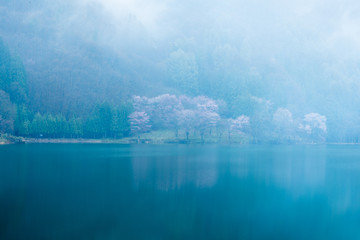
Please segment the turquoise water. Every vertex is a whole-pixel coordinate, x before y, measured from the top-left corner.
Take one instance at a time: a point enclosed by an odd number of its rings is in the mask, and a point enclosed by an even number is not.
[[[46,144],[32,145],[0,145],[0,239],[278,239],[360,239],[360,146],[341,145],[277,146],[157,145],[138,145]]]

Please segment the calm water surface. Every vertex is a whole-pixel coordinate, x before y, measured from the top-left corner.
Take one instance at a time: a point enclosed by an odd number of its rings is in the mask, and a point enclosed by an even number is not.
[[[16,145],[0,146],[0,239],[278,239],[360,239],[360,146],[339,145],[315,146],[234,146],[200,145],[196,146],[176,145],[122,145],[58,144]]]

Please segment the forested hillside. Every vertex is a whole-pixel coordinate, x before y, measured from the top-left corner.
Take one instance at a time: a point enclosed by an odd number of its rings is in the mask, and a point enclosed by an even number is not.
[[[61,138],[66,137],[74,138],[81,137],[91,137],[95,138],[110,137],[116,138],[129,135],[130,128],[128,122],[128,116],[131,110],[131,103],[127,102],[119,103],[115,105],[111,105],[105,102],[95,104],[90,108],[90,112],[86,115],[73,111],[69,118],[63,112],[54,110],[42,113],[40,109],[33,105],[28,93],[27,73],[20,58],[11,53],[4,42],[0,39],[0,133],[8,133],[18,135],[16,136]],[[56,110],[56,103],[54,107]]]
[[[310,10],[299,11],[300,2],[296,1],[286,12],[282,10],[282,3],[250,3],[246,1],[232,1],[222,4],[212,1],[192,7],[192,3],[175,1],[155,2],[152,8],[138,7],[135,2],[128,5],[111,1],[82,0],[70,1],[10,1],[0,0],[1,76],[1,131],[23,136],[40,137],[88,137],[95,138],[132,136],[129,116],[132,112],[146,112],[145,107],[138,111],[133,107],[133,96],[153,98],[167,94],[192,98],[202,96],[217,102],[220,119],[235,119],[241,116],[248,116],[251,130],[247,133],[257,141],[269,139],[276,142],[280,139],[309,139],[313,141],[344,142],[358,142],[360,133],[360,99],[359,62],[360,50],[355,37],[347,33],[342,24],[357,21],[353,14],[357,6],[348,9],[348,15],[343,15],[343,11],[332,12],[335,21],[328,21],[327,14],[318,14],[320,9],[331,10],[321,3],[306,3]],[[319,114],[317,128],[327,133],[314,134],[306,128],[307,114]],[[291,126],[292,132],[298,132],[289,137],[289,130],[278,129],[279,123]],[[302,129],[310,134],[305,137],[298,133]],[[150,118],[150,125],[156,126],[156,121]],[[181,18],[186,11],[187,19]],[[326,128],[320,126],[325,120]]]

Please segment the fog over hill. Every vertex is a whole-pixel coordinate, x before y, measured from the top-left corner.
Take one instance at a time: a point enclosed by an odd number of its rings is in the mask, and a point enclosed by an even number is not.
[[[28,107],[33,112],[62,114],[67,118],[74,116],[87,117],[96,104],[106,102],[117,107],[135,95],[153,97],[163,94],[187,95],[191,97],[203,95],[216,100],[223,100],[227,106],[226,117],[235,118],[246,114],[259,130],[268,127],[267,121],[272,121],[278,109],[287,109],[294,119],[304,120],[306,114],[316,113],[327,118],[327,141],[357,141],[360,134],[360,26],[360,2],[348,0],[316,0],[288,1],[282,0],[260,1],[204,1],[152,0],[148,1],[106,0],[32,0],[0,1],[0,37],[13,56],[18,56],[25,68],[28,88]]]

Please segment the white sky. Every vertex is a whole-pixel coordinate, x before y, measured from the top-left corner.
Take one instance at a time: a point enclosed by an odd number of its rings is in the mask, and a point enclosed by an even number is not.
[[[279,21],[301,31],[305,35],[310,34],[317,37],[323,47],[335,48],[337,44],[344,45],[352,45],[360,51],[360,15],[357,14],[360,9],[360,2],[349,0],[296,0],[292,1],[284,0],[274,0],[270,1],[256,0],[249,1],[225,0],[220,1],[210,0],[195,0],[191,1],[181,0],[93,0],[100,2],[108,12],[112,13],[114,17],[120,21],[129,16],[133,16],[150,32],[156,35],[160,33],[165,35],[169,28],[164,29],[164,25],[169,24],[171,28],[176,30],[177,26],[171,26],[171,24],[178,24],[187,21],[188,25],[185,31],[191,30],[192,26],[188,24],[197,20],[190,19],[195,16],[201,19],[206,18],[217,18],[222,15],[227,16],[228,21],[223,24],[236,25],[240,22],[235,20],[239,17],[243,22],[249,20],[249,27],[255,31],[259,31],[263,28],[276,30],[276,18],[278,17]],[[258,29],[251,23],[251,20],[259,21]],[[213,15],[207,15],[207,8],[212,9]],[[203,21],[211,25],[212,19],[205,20]],[[240,16],[245,14],[250,16],[244,18]],[[172,16],[173,12],[178,15]],[[180,6],[182,9],[175,9]]]
[[[166,10],[167,6],[167,0],[162,1],[146,0],[97,0],[104,5],[105,9],[113,14],[117,18],[122,18],[131,15],[135,16],[139,22],[140,22],[147,28],[152,31],[156,31],[158,27],[158,21],[162,13]]]

